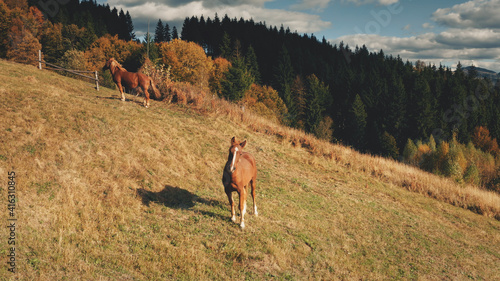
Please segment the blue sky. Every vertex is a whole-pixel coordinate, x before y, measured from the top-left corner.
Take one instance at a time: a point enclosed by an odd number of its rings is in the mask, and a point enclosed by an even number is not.
[[[194,15],[198,16],[213,17],[217,12],[220,18],[226,13],[231,18],[252,19],[257,22],[264,22],[268,25],[289,27],[294,32],[313,34],[320,39],[324,37],[335,45],[342,41],[352,47],[366,45],[369,50],[376,51],[383,49],[386,54],[398,55],[413,62],[419,60],[437,65],[441,64],[454,68],[459,60],[465,66],[472,64],[500,72],[500,0],[473,0],[469,1],[431,0],[295,0],[288,1],[277,0],[98,0],[98,3],[104,3],[129,11],[134,22],[136,35],[141,38],[147,30],[147,24],[150,20],[150,31],[153,31],[158,19],[177,26],[180,32],[184,18]]]

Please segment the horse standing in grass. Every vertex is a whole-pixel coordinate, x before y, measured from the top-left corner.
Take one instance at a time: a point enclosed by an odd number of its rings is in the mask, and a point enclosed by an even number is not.
[[[251,185],[252,196],[253,200],[254,214],[258,216],[257,208],[255,200],[255,192],[257,171],[255,158],[250,154],[242,151],[246,144],[246,140],[240,143],[235,140],[235,136],[231,140],[231,146],[229,150],[228,160],[224,168],[222,181],[231,206],[231,219],[234,223],[236,221],[235,212],[235,208],[232,194],[235,190],[239,195],[240,221],[240,227],[245,228],[244,220],[244,216],[246,212],[246,202],[248,190],[247,191],[248,185]]]
[[[143,91],[145,96],[144,105],[146,108],[150,106],[149,88],[151,85],[156,98],[159,99],[160,95],[159,90],[155,86],[151,78],[141,73],[129,72],[118,63],[114,58],[110,58],[106,63],[102,70],[109,69],[112,75],[114,81],[118,87],[121,94],[121,100],[125,102],[125,97],[123,87],[130,89],[136,89],[137,87],[141,87]]]

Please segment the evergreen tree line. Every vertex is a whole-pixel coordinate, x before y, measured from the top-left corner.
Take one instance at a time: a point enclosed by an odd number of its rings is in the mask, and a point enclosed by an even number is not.
[[[352,48],[343,44],[333,45],[324,38],[320,41],[313,35],[299,34],[283,27],[267,27],[265,23],[241,19],[230,19],[226,14],[221,21],[216,13],[215,18],[193,17],[185,19],[181,35],[182,39],[199,43],[210,56],[226,58],[234,63],[234,52],[237,47],[242,54],[255,56],[255,66],[252,71],[255,83],[269,85],[276,89],[288,108],[288,114],[282,118],[285,123],[312,133],[325,135],[332,141],[340,141],[359,150],[398,158],[408,140],[428,140],[432,135],[437,141],[449,140],[454,132],[459,142],[468,144],[476,127],[483,126],[489,130],[494,138],[500,137],[500,90],[495,81],[478,78],[474,67],[466,73],[459,63],[455,71],[443,66],[428,65],[419,61],[412,63],[391,55],[386,56],[383,51],[371,52],[364,46]],[[244,67],[249,71],[249,62]]]
[[[167,23],[166,22],[164,26],[161,19],[159,19],[156,26],[155,30],[154,39],[153,38],[154,43],[170,42],[171,40],[180,38],[179,37],[178,32],[176,26],[173,26],[172,31],[171,30],[169,24]]]
[[[98,37],[101,37],[107,34],[114,35],[118,35],[118,38],[127,41],[134,40],[135,38],[133,23],[130,15],[128,11],[124,12],[121,8],[119,12],[116,7],[110,8],[109,4],[103,5],[99,4],[94,0],[83,1],[75,0],[69,0],[64,4],[59,4],[53,14],[44,10],[46,5],[45,1],[33,0],[28,0],[28,5],[38,7],[42,12],[46,12],[45,15],[52,23],[61,23],[66,26],[74,24],[80,28],[84,28],[90,33]]]

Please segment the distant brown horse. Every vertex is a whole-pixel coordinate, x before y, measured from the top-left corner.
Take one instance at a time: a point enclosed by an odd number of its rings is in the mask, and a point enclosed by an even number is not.
[[[125,97],[123,87],[130,89],[134,89],[141,86],[145,96],[144,105],[147,108],[150,104],[149,92],[148,91],[150,85],[154,92],[156,98],[160,98],[160,94],[158,90],[155,86],[151,78],[141,73],[129,72],[118,63],[114,58],[110,58],[106,63],[103,69],[109,69],[113,77],[114,81],[117,85],[121,94],[121,100],[125,102]]]
[[[251,188],[253,200],[254,214],[258,216],[257,208],[255,200],[255,192],[257,171],[255,158],[250,154],[242,151],[246,144],[246,140],[240,143],[235,140],[234,136],[231,140],[231,146],[229,150],[228,160],[224,168],[222,181],[231,206],[231,219],[234,223],[236,220],[234,203],[232,194],[235,190],[239,194],[240,222],[240,227],[245,228],[244,220],[244,216],[246,212],[246,202],[248,190],[247,189],[250,184]]]

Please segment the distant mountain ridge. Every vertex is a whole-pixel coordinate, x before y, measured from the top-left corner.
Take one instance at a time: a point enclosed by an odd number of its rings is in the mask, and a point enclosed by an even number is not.
[[[475,67],[475,69],[477,73],[478,76],[484,78],[488,78],[493,81],[495,81],[500,78],[500,74],[488,69],[477,67]],[[469,71],[472,67],[473,66],[468,66],[463,68],[466,73],[469,73]]]

